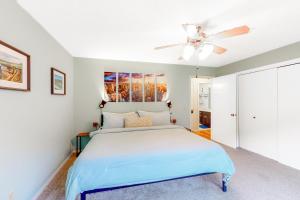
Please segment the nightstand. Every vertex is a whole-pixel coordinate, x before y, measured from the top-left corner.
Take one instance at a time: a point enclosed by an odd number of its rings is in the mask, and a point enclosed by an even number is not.
[[[81,152],[82,148],[82,143],[81,145],[82,140],[81,142],[82,137],[89,137],[89,132],[83,132],[79,133],[76,137],[76,154],[77,158],[78,156]]]

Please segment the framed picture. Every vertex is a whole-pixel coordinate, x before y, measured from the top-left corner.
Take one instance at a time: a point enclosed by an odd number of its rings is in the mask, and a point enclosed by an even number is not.
[[[4,89],[24,91],[30,91],[30,57],[29,55],[6,43],[0,40],[0,89]]]
[[[51,68],[51,94],[54,95],[66,95],[66,75],[65,73],[58,70],[54,68]]]

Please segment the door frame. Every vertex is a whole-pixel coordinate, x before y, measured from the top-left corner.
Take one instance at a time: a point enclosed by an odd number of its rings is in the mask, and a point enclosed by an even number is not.
[[[192,120],[193,120],[191,115],[192,105],[192,80],[193,78],[206,79],[212,79],[216,77],[212,76],[200,76],[192,75],[191,74],[189,83],[190,85],[190,94],[189,109],[189,129],[193,130],[192,129]]]

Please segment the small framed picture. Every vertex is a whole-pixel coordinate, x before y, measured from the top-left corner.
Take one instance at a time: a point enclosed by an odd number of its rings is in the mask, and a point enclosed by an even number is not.
[[[54,95],[66,95],[66,75],[65,73],[54,68],[51,68],[51,94]]]
[[[16,90],[21,91],[30,91],[30,56],[27,54],[8,44],[0,40],[0,89]]]

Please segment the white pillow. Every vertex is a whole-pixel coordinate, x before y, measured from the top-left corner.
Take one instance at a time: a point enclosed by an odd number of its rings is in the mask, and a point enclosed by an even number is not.
[[[102,128],[104,129],[115,128],[124,128],[124,121],[125,117],[138,117],[137,113],[135,112],[121,113],[117,113],[103,112],[103,124]]]
[[[171,124],[170,121],[170,115],[169,111],[154,112],[142,111],[138,111],[139,116],[141,117],[150,116],[152,118],[152,122],[153,126],[169,125]]]

